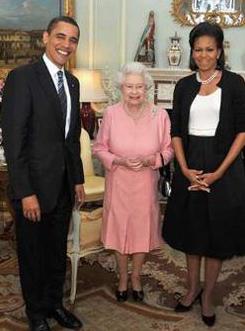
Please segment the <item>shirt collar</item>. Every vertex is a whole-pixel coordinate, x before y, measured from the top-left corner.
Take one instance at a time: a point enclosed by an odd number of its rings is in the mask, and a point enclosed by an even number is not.
[[[57,73],[57,72],[61,70],[64,73],[62,74],[66,74],[64,72],[64,67],[60,68],[55,65],[48,57],[45,52],[43,55],[43,59],[52,77],[56,77]]]

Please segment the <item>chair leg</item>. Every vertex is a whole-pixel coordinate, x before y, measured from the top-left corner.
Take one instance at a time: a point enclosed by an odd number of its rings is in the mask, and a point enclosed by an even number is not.
[[[71,256],[71,265],[72,269],[71,280],[71,287],[70,298],[70,302],[73,304],[75,300],[77,285],[77,279],[78,263],[80,259],[80,258],[79,254],[75,253],[72,253]]]

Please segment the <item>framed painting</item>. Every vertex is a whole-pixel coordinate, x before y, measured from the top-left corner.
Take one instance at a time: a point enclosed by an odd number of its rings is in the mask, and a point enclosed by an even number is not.
[[[206,21],[214,22],[220,24],[223,28],[236,27],[241,27],[245,25],[245,0],[172,0],[172,8],[171,13],[175,18],[176,21],[182,25],[195,25],[201,22]]]
[[[40,57],[44,50],[42,39],[43,32],[50,20],[54,17],[61,15],[73,16],[73,0],[1,0],[0,13],[0,78],[4,78],[10,70],[17,66],[35,61]],[[68,65],[68,69],[72,67],[74,60],[73,58]]]
[[[154,103],[160,105],[161,105],[166,109],[172,109],[172,105],[174,89],[177,81],[173,80],[155,80],[154,83],[155,86],[154,87],[155,92],[154,95]]]

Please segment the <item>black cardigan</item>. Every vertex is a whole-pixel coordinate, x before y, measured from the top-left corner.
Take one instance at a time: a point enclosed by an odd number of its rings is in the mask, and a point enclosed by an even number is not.
[[[218,85],[222,90],[221,98],[220,119],[215,134],[217,152],[222,153],[227,153],[238,132],[245,132],[245,83],[243,78],[239,75],[235,73],[223,70],[221,79]],[[184,150],[188,144],[188,130],[190,107],[193,101],[200,89],[201,84],[196,79],[196,75],[193,74],[178,81],[175,88],[174,94],[171,131],[172,137],[182,137]]]

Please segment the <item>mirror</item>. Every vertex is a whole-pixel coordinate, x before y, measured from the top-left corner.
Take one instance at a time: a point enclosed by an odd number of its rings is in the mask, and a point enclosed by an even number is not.
[[[245,25],[245,0],[172,0],[172,5],[171,14],[175,17],[175,21],[176,21],[182,25],[195,25],[201,22],[206,21],[217,23],[222,27],[226,28],[231,27],[237,27]]]

